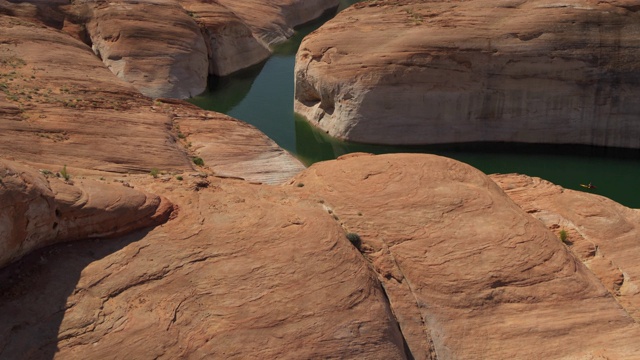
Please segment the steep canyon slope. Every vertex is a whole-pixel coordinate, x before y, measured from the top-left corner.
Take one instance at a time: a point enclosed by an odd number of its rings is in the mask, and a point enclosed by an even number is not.
[[[573,0],[560,2],[547,0],[431,1],[405,0],[380,0],[359,3],[338,15],[304,40],[297,54],[295,109],[313,124],[333,136],[358,142],[382,144],[422,144],[488,141],[582,144],[631,148],[640,148],[640,108],[636,100],[640,95],[640,15],[635,1],[611,1]]]
[[[284,41],[293,34],[293,27],[314,19],[329,9],[337,7],[339,0],[282,0],[260,1],[254,0],[232,1],[160,0],[133,0],[102,1],[85,0],[75,3],[71,10],[83,14],[86,20],[86,29],[94,50],[103,60],[113,73],[131,83],[143,94],[152,97],[164,97],[187,98],[197,95],[205,90],[208,74],[223,76],[263,61],[271,54],[270,45]]]

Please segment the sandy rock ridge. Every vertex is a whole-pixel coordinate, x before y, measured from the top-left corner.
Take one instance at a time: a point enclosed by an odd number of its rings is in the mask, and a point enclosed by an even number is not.
[[[561,3],[547,0],[497,1],[381,1],[361,2],[342,12],[304,40],[297,54],[295,109],[313,124],[333,136],[359,142],[382,144],[426,144],[481,141],[581,144],[630,148],[640,148],[637,98],[640,93],[640,39],[640,15],[634,2],[577,0]]]
[[[593,194],[565,189],[544,180],[523,175],[492,175],[491,178],[517,203],[527,212],[558,234],[563,230],[567,233],[566,243],[576,257],[595,273],[608,290],[636,321],[640,320],[639,284],[640,270],[635,258],[638,248],[640,210],[627,208],[609,199]]]

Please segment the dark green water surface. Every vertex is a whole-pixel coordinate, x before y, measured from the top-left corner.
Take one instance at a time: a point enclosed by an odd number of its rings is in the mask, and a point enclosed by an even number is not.
[[[627,206],[640,208],[640,150],[605,149],[582,146],[567,146],[512,144],[460,144],[416,147],[379,146],[349,143],[333,139],[293,114],[295,54],[302,38],[332,17],[328,15],[300,28],[292,39],[276,48],[273,56],[264,63],[227,77],[210,79],[209,90],[189,101],[205,109],[222,112],[256,126],[281,146],[295,155],[307,165],[319,161],[331,159],[347,153],[361,151],[379,154],[405,152],[431,153],[453,158],[471,165],[486,173],[519,173],[543,178],[566,188],[593,192],[610,198]],[[578,185],[591,182],[598,187],[594,190],[587,190]],[[358,1],[342,1],[342,8]]]

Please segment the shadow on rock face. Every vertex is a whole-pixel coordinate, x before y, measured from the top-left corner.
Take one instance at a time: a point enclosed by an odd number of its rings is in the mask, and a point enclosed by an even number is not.
[[[101,309],[99,305],[84,314],[82,319],[65,319],[65,310],[77,305],[68,301],[70,294],[88,290],[77,286],[81,273],[90,264],[132,244],[146,236],[149,228],[120,238],[101,240],[90,240],[59,244],[35,251],[22,259],[0,270],[0,313],[2,317],[0,324],[0,359],[52,359],[57,351],[59,342],[76,335],[73,329],[83,332],[91,328],[100,321]],[[62,321],[79,322],[77,326],[68,326],[63,334],[61,327]],[[98,296],[95,301],[102,301]]]

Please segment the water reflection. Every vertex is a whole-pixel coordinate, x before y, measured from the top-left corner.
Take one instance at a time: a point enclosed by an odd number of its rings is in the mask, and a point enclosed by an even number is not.
[[[436,145],[416,147],[382,146],[365,144],[349,143],[332,138],[297,115],[295,121],[297,156],[307,165],[320,161],[331,159],[352,152],[367,152],[376,154],[393,153],[429,153],[456,159],[475,167],[488,174],[497,173],[519,173],[542,178],[569,189],[585,191],[579,184],[593,183],[598,188],[588,191],[608,197],[627,206],[640,208],[640,194],[635,185],[640,177],[640,150],[636,150],[570,145],[552,145],[505,143],[473,143]]]

